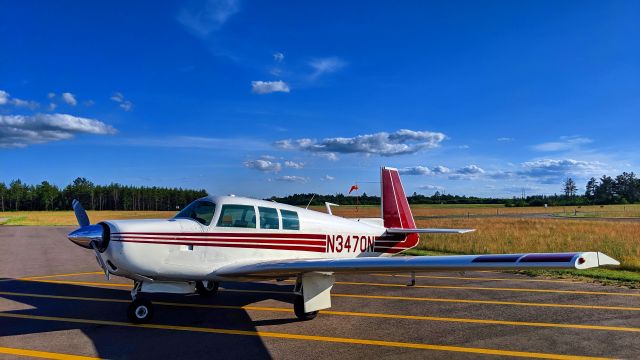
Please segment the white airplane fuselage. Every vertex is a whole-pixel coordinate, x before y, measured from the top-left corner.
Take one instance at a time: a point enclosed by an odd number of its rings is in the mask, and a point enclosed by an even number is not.
[[[109,227],[110,237],[108,248],[101,254],[111,274],[141,281],[152,279],[156,281],[189,281],[202,280],[221,281],[226,279],[215,274],[217,269],[231,264],[254,263],[262,261],[287,259],[344,258],[388,256],[418,245],[418,235],[387,234],[381,219],[350,219],[278,203],[234,196],[220,196],[201,199],[216,204],[210,225],[206,225],[190,218],[176,218],[165,220],[116,220],[103,222]],[[225,205],[252,206],[255,212],[254,227],[219,226],[221,211]],[[260,209],[275,209],[278,213],[278,224],[270,229],[261,228]],[[297,213],[299,230],[289,230],[284,228],[282,210]]]

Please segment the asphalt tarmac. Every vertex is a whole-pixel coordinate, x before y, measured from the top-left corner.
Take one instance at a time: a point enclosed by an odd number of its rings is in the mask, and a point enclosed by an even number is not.
[[[292,282],[223,283],[217,297],[203,298],[197,295],[177,295],[155,294],[148,296],[155,303],[155,316],[151,324],[136,326],[127,322],[126,311],[130,298],[131,282],[118,278],[107,281],[100,273],[92,253],[70,243],[65,236],[71,227],[24,227],[0,226],[0,359],[35,358],[80,359],[84,357],[118,359],[268,358],[289,359],[314,358],[429,358],[458,359],[504,357],[554,358],[561,359],[596,357],[640,359],[640,291],[565,280],[550,280],[496,272],[443,272],[420,274],[415,287],[408,287],[409,277],[376,274],[339,276],[332,292],[333,308],[320,313],[316,319],[304,322],[297,321],[292,310]]]

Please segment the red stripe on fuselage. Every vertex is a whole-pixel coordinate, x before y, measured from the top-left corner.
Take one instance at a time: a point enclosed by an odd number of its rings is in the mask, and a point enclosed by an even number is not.
[[[198,243],[197,246],[221,247],[240,248],[266,249],[277,250],[290,250],[299,251],[318,252],[325,253],[325,247],[304,246],[304,245],[299,246],[287,245],[275,245],[243,244],[230,244]],[[148,244],[171,245],[196,245],[191,242],[172,242],[148,240],[112,240],[117,242],[140,243]]]
[[[205,242],[208,243],[231,242],[242,242],[244,243],[251,242],[269,244],[291,244],[326,246],[326,240],[314,240],[282,239],[236,238],[198,238],[182,236],[169,237],[167,236],[163,237],[157,236],[133,236],[115,235],[114,240],[122,239],[131,240],[153,240],[168,241],[172,240],[179,241],[190,241],[196,243],[201,243]]]
[[[327,238],[325,234],[310,234],[284,233],[230,233],[213,233],[203,232],[195,233],[191,232],[175,233],[151,232],[121,232],[119,233],[113,233],[113,235],[145,235],[168,236],[199,236],[206,237],[211,236],[234,237],[243,237],[286,238],[311,239],[319,240]]]

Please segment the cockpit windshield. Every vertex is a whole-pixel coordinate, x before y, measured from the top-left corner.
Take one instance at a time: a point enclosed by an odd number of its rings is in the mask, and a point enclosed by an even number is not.
[[[202,224],[207,226],[211,224],[215,211],[215,204],[209,201],[203,200],[196,200],[190,204],[177,214],[174,218],[186,218],[195,220]]]

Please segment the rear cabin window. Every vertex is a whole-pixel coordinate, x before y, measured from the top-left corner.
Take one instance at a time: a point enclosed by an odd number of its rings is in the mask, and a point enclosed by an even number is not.
[[[273,208],[263,207],[258,207],[259,212],[260,216],[260,229],[279,229],[279,218],[277,210]]]
[[[285,210],[281,210],[283,229],[288,230],[299,230],[300,228],[299,220],[297,212],[293,211]]]
[[[217,226],[222,227],[256,228],[256,216],[254,206],[238,205],[222,205],[221,211]]]
[[[215,204],[209,201],[200,200],[196,200],[190,204],[177,214],[174,218],[187,218],[192,219],[201,223],[202,224],[207,226],[211,224],[214,215],[215,209]]]

